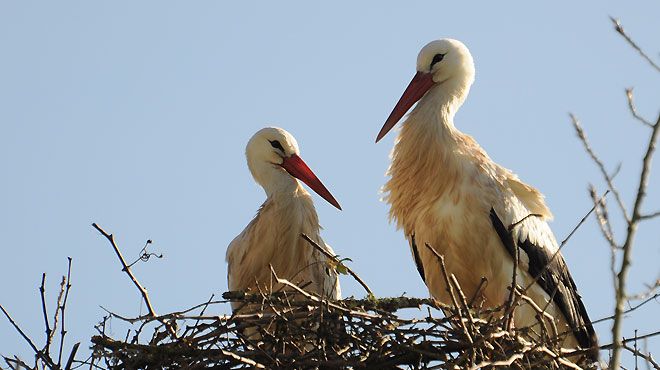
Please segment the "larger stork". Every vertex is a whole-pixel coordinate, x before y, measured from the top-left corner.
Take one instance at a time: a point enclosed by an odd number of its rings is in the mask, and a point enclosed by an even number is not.
[[[242,291],[275,290],[281,288],[277,284],[272,285],[273,279],[270,268],[271,265],[279,277],[287,279],[324,298],[339,299],[341,294],[337,273],[328,263],[327,257],[314,248],[301,238],[301,233],[305,233],[329,253],[334,254],[330,246],[324,243],[320,236],[319,220],[310,195],[297,179],[301,180],[327,201],[340,210],[341,206],[299,155],[299,147],[294,137],[282,128],[267,127],[257,132],[249,141],[246,148],[248,166],[254,178],[265,190],[267,197],[254,218],[247,226],[230,244],[226,253],[226,260],[228,264],[228,286],[231,291]],[[231,307],[235,310],[240,306],[234,302]]]
[[[561,344],[565,347],[597,348],[597,338],[585,308],[548,223],[552,215],[539,191],[519,179],[515,174],[494,162],[473,138],[459,131],[454,124],[455,114],[466,98],[474,80],[475,72],[472,56],[466,46],[457,40],[443,39],[431,42],[422,48],[417,59],[417,72],[378,134],[376,142],[383,138],[413,105],[418,103],[402,124],[391,156],[392,160],[387,173],[390,178],[384,187],[385,201],[390,204],[390,217],[405,234],[418,270],[433,297],[447,304],[451,303],[438,259],[426,245],[432,246],[444,257],[448,274],[454,274],[468,297],[479,294],[487,307],[499,307],[509,298],[516,248],[519,252],[517,282],[522,287],[530,286],[527,295],[554,317],[559,331],[570,333]],[[515,326],[525,327],[537,324],[536,313],[531,306],[524,304],[515,311]],[[598,355],[595,349],[589,356],[596,361]],[[481,286],[482,277],[488,279],[485,287]]]

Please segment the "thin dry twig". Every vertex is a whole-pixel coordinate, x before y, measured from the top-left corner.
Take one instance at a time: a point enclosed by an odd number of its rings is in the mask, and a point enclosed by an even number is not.
[[[45,285],[46,273],[44,272],[42,276],[41,284],[39,288],[42,310],[45,326],[46,339],[45,344],[43,349],[45,356],[49,356],[50,346],[52,338],[52,331],[49,322],[47,312],[45,293]]]
[[[649,57],[631,38],[624,30],[619,20],[615,18],[610,16],[610,18],[614,25],[615,30],[639,53],[656,71],[660,72],[660,66]]]
[[[577,135],[584,147],[586,151],[599,169],[608,186],[608,188],[614,195],[620,210],[627,223],[631,221],[621,196],[615,185],[614,187],[613,178],[608,173],[603,162],[602,161],[593,150],[587,139],[585,132],[576,116],[570,112],[569,115]]]
[[[149,315],[155,318],[159,317],[156,313],[152,305],[147,291],[139,282],[126,262],[114,239],[114,235],[108,233],[95,223],[91,225],[108,240],[113,248],[122,266],[122,270],[127,274],[139,291],[148,309]],[[169,322],[162,320],[162,324],[166,326],[173,337],[177,338],[176,330]]]
[[[71,272],[72,258],[67,256],[68,262],[66,281],[66,288],[63,301],[60,306],[61,322],[60,343],[58,357],[58,365],[61,365],[62,354],[64,346],[65,335],[67,334],[65,327],[65,317],[66,305],[68,298],[69,293],[71,286]],[[70,357],[70,361],[72,361],[78,346],[74,345],[74,349]],[[59,304],[59,298],[58,300],[58,306]]]
[[[532,286],[538,282],[542,275],[541,273],[551,265],[555,258],[559,255],[561,251],[570,239],[575,233],[584,223],[588,218],[596,209],[596,205],[594,205],[583,217],[571,231],[562,241],[559,245],[557,249],[548,261],[532,281],[522,290],[522,294],[526,294],[526,293]],[[600,199],[604,199],[611,191],[607,190]]]
[[[660,216],[660,211],[657,211],[652,213],[640,215],[639,218],[640,222],[642,220],[648,220]]]
[[[301,237],[305,240],[318,251],[325,255],[325,256],[329,258],[336,264],[341,263],[336,256],[333,255],[320,246],[318,243],[313,240],[307,235],[302,232]],[[371,290],[367,284],[349,267],[344,265],[347,271],[365,290],[369,296],[375,296]]]
[[[50,357],[46,355],[40,350],[36,346],[34,343],[20,327],[0,303],[0,309],[12,325],[28,344],[34,352],[37,357],[41,359],[44,363],[52,369],[55,365]]]
[[[649,297],[640,303],[626,310],[621,314],[624,315],[624,316],[636,310],[652,301],[656,300],[659,296],[660,298],[660,293],[656,293],[656,294],[650,297]],[[611,315],[591,322],[594,324],[614,319],[616,315]]]
[[[651,128],[653,127],[653,125],[650,121],[639,115],[636,109],[634,102],[633,88],[628,88],[625,90],[628,103],[629,109],[631,112],[632,116],[643,124]]]
[[[660,370],[660,365],[653,359],[652,355],[648,353],[644,353],[640,351],[636,348],[632,348],[626,345],[627,344],[622,344],[622,348],[634,354],[636,356],[634,357],[639,357],[643,358],[646,362],[648,364],[652,365],[654,369],[656,369]],[[638,368],[637,365],[636,368]]]
[[[134,275],[125,260],[114,239],[113,235],[108,233],[95,223],[91,225],[108,240],[113,248],[122,266],[122,270],[126,273],[137,288],[142,296],[143,300],[147,307],[149,314],[154,317],[158,316],[155,311],[152,305],[148,294],[146,290],[140,283]]]

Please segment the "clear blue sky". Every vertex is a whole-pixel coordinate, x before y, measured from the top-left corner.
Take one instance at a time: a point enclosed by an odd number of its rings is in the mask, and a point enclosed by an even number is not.
[[[414,72],[417,51],[428,41],[446,36],[465,41],[475,58],[477,77],[470,96],[455,120],[459,129],[474,136],[495,160],[544,192],[557,219],[551,225],[561,241],[591,206],[585,187],[591,182],[604,191],[603,182],[572,131],[567,114],[570,110],[580,116],[593,144],[611,169],[623,164],[616,181],[631,204],[648,130],[630,119],[623,88],[635,86],[639,111],[652,119],[658,112],[659,78],[612,29],[608,15],[620,17],[628,32],[651,54],[658,57],[660,3],[652,1],[624,2],[597,1],[474,5],[458,2],[338,2],[316,7],[307,2],[176,2],[172,1],[48,2],[13,1],[0,3],[0,248],[3,260],[0,272],[0,301],[38,343],[44,341],[38,287],[42,271],[48,272],[49,303],[53,301],[68,256],[73,257],[73,285],[68,306],[69,341],[86,342],[103,314],[100,305],[129,317],[145,312],[137,292],[122,272],[108,243],[89,225],[94,221],[115,234],[127,258],[134,258],[147,239],[155,240],[151,250],[163,253],[165,258],[136,266],[134,271],[149,290],[158,313],[186,308],[226,290],[225,247],[248,223],[265,197],[248,172],[243,151],[249,137],[261,127],[277,124],[297,137],[303,156],[345,208],[341,213],[315,195],[325,238],[340,255],[353,258],[352,266],[380,296],[428,294],[414,267],[403,235],[387,222],[387,206],[378,200],[395,134],[374,145],[374,137]],[[613,306],[608,249],[591,218],[564,249],[566,258],[593,320],[611,314]],[[635,249],[630,279],[633,293],[659,277],[660,218],[643,225]],[[630,316],[625,326],[626,336],[660,329],[660,304],[654,302]],[[28,354],[27,347],[6,321],[0,317],[0,354]],[[654,171],[646,210],[660,209],[660,170]],[[363,295],[359,287],[348,278],[342,280],[344,295]],[[610,342],[609,323],[596,325],[603,343]],[[649,342],[649,348],[660,355],[660,338]]]

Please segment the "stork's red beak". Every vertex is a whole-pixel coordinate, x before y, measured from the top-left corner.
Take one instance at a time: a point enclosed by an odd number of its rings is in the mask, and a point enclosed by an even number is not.
[[[303,160],[298,155],[294,154],[289,157],[285,157],[281,165],[289,174],[305,183],[314,191],[327,201],[340,210],[341,210],[341,207],[337,201]]]
[[[431,73],[421,72],[418,71],[413,78],[387,119],[380,131],[375,141],[377,142],[382,139],[416,102],[420,100],[425,93],[434,85],[433,76]]]

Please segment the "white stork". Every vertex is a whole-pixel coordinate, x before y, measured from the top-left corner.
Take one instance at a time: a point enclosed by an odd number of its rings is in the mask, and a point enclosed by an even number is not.
[[[524,287],[533,284],[526,294],[541,308],[545,307],[555,319],[559,332],[569,333],[562,345],[566,347],[596,348],[597,339],[588,315],[561,254],[551,258],[558,250],[558,245],[547,221],[552,219],[552,215],[539,191],[523,182],[512,172],[492,161],[473,138],[459,131],[454,125],[453,117],[465,99],[474,80],[475,72],[472,56],[464,44],[451,38],[431,42],[422,48],[417,59],[417,72],[377,136],[376,143],[397,123],[413,104],[418,103],[403,123],[391,155],[392,161],[387,173],[391,177],[384,187],[385,201],[390,204],[390,216],[405,233],[418,270],[433,297],[444,303],[451,304],[438,259],[425,247],[427,243],[443,255],[448,273],[454,274],[468,298],[479,292],[487,308],[500,306],[508,300],[517,245],[519,252],[518,286]],[[523,304],[515,312],[515,327],[525,327],[537,324],[536,313],[529,305]],[[487,279],[486,287],[478,291],[483,276]],[[590,357],[597,361],[597,351],[592,351]]]
[[[247,226],[229,245],[226,254],[226,260],[228,264],[228,286],[231,291],[267,290],[280,288],[272,283],[270,264],[279,277],[306,287],[305,290],[327,298],[339,299],[341,294],[337,273],[329,265],[326,257],[301,238],[301,233],[305,233],[327,251],[334,255],[330,246],[324,243],[320,236],[320,227],[317,214],[310,195],[296,179],[300,179],[318,194],[334,206],[341,209],[339,204],[327,189],[300,157],[298,145],[294,137],[282,128],[267,127],[257,132],[249,141],[246,148],[248,166],[254,178],[265,190],[267,198],[252,221]],[[237,302],[231,306],[235,310],[240,306]]]

